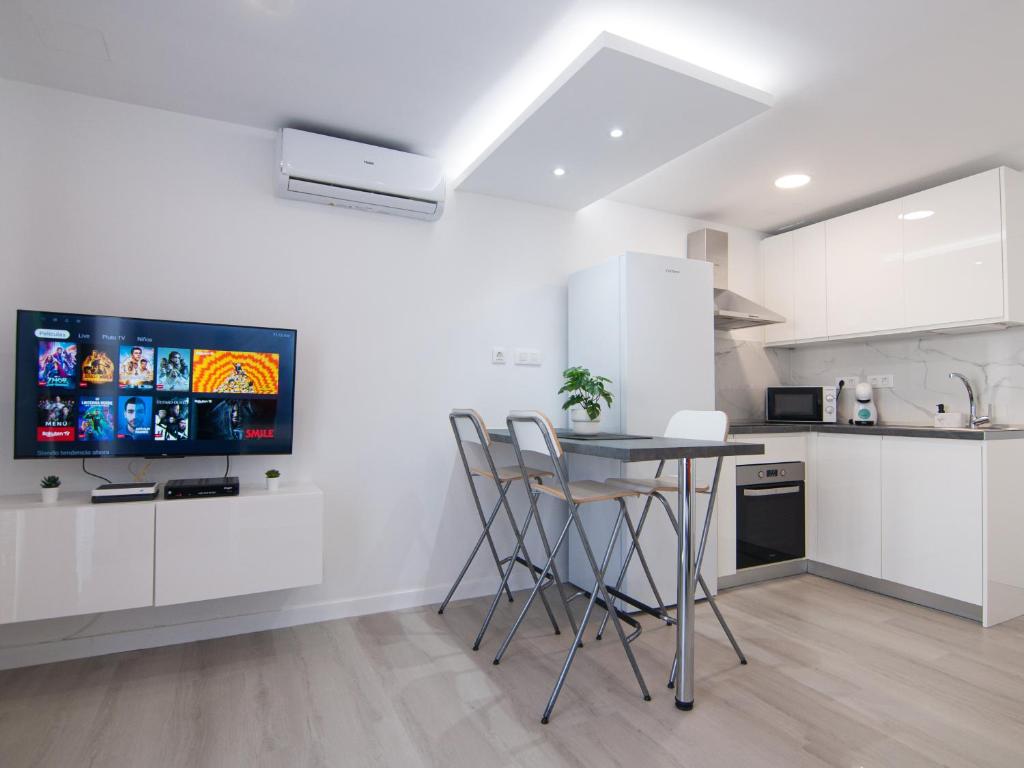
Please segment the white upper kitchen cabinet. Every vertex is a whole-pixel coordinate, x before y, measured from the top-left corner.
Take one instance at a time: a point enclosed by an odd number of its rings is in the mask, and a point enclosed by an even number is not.
[[[794,326],[794,336],[797,341],[821,340],[827,336],[827,269],[826,224],[822,222],[793,231],[794,278],[793,282]]]
[[[1024,174],[1003,166],[928,190],[822,222],[762,241],[766,304],[787,317],[787,323],[765,328],[765,344],[780,346],[824,340],[899,334],[981,330],[1024,324]]]
[[[794,245],[793,233],[785,233],[761,240],[762,267],[764,278],[764,302],[766,307],[784,317],[786,321],[765,326],[765,342],[769,343],[792,342],[796,337],[794,320],[796,312],[795,296]]]
[[[837,337],[905,328],[905,304],[902,248],[901,203],[898,199],[826,221],[827,253],[827,280],[828,336]]]
[[[1004,314],[1003,273],[1003,250],[1000,169],[989,171],[903,198],[902,216],[904,279],[906,299],[906,325],[914,327],[973,321],[1000,321]]]
[[[846,570],[875,577],[881,577],[881,437],[843,434],[818,434],[817,439],[817,539],[816,560]]]
[[[975,605],[982,605],[983,571],[982,567],[983,515],[983,449],[980,441],[887,437],[882,438],[882,578]]]

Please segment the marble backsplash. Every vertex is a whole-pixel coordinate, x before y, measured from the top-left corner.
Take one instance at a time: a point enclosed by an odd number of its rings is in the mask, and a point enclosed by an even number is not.
[[[764,348],[760,342],[737,340],[727,333],[715,333],[716,408],[725,411],[733,422],[758,420],[764,418],[764,393],[766,387],[789,383],[791,350]]]
[[[945,403],[947,410],[967,412],[967,396],[961,382],[948,379],[951,371],[962,372],[972,383],[979,401],[978,414],[991,415],[994,423],[1024,425],[1024,327],[998,331],[953,335],[931,334],[914,338],[837,342],[788,350],[763,348],[756,342],[736,341],[721,333],[716,339],[717,405],[735,421],[763,418],[763,393],[766,386],[777,384],[818,385],[832,384],[838,376],[857,375],[863,380],[870,374],[893,374],[894,388],[874,391],[881,422],[931,425],[936,403]],[[848,419],[852,408],[852,393],[842,394],[839,419]]]

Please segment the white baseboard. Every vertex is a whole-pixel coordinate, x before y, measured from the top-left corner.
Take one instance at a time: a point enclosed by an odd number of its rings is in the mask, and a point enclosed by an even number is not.
[[[449,584],[415,590],[411,590],[288,607],[273,611],[232,616],[200,621],[103,634],[91,635],[0,648],[0,669],[8,669],[183,643],[295,626],[440,603],[450,588]],[[462,582],[454,599],[459,600],[492,594],[496,586],[495,577]],[[513,577],[513,589],[523,589],[529,580],[524,572]]]

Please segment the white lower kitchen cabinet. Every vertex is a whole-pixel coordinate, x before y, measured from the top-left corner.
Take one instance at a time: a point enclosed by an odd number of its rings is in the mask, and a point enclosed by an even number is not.
[[[816,561],[876,578],[881,577],[881,536],[882,522],[881,485],[882,437],[876,436],[837,434],[818,434],[816,447],[817,523]]]
[[[885,436],[881,448],[882,490],[881,578],[976,605],[982,605],[983,572],[982,568],[983,448],[981,441],[970,441],[893,437]]]

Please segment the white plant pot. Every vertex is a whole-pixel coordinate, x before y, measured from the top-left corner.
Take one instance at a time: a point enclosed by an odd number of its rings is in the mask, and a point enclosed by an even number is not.
[[[59,487],[53,488],[41,488],[41,499],[43,504],[53,504],[57,503],[59,496]]]
[[[600,415],[593,421],[582,407],[573,407],[570,411],[571,429],[573,433],[591,435],[600,432],[601,419]]]
[[[280,477],[275,477],[271,478],[267,477],[266,480],[267,491],[278,491],[280,482]]]

